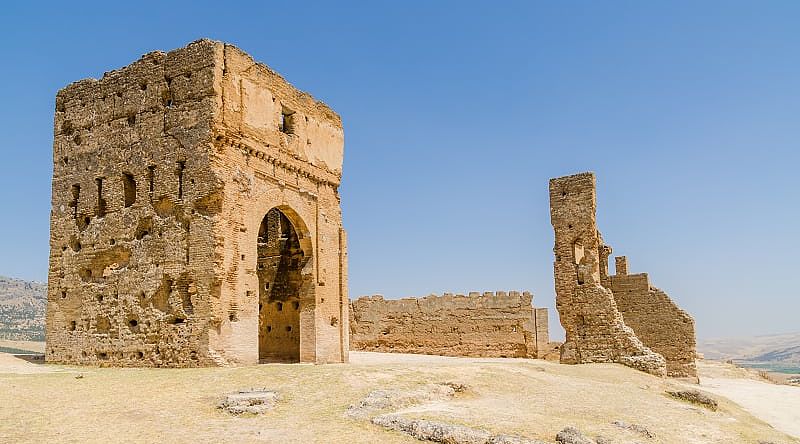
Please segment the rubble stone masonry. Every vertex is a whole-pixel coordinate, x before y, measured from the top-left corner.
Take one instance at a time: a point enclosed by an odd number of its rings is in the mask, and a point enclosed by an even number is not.
[[[596,225],[596,188],[595,177],[591,172],[553,179],[550,183],[551,222],[555,231],[554,264],[556,304],[566,336],[561,352],[561,363],[618,362],[653,374],[681,377],[696,377],[694,322],[688,314],[677,307],[664,292],[650,286],[647,274],[627,275],[627,261],[623,256],[615,259],[617,275],[611,277],[608,272],[608,260],[612,250],[604,243]]]
[[[441,296],[433,295],[422,298],[405,298],[397,300],[386,300],[381,296],[362,297],[351,302],[351,349],[356,350],[429,354],[449,356],[499,357],[523,357],[536,358],[538,350],[546,350],[549,340],[546,308],[533,308],[530,292],[507,291],[481,293],[475,292],[464,295],[445,294]]]
[[[57,93],[54,130],[50,259],[46,329],[48,362],[128,366],[199,366],[254,363],[266,360],[316,362],[348,361],[348,306],[346,272],[346,237],[342,228],[339,193],[343,151],[343,131],[340,117],[327,106],[291,86],[284,78],[231,45],[202,39],[172,52],[151,52],[127,67],[71,84]]]
[[[696,343],[693,320],[689,314],[682,310],[661,290],[650,285],[647,273],[627,275],[627,262],[624,256],[617,258],[616,274],[605,280],[604,284],[612,290],[616,304],[624,319],[625,323],[633,329],[639,339],[652,350],[662,355],[666,360],[667,375],[678,377],[696,377]],[[619,268],[620,262],[624,264],[624,268]]]

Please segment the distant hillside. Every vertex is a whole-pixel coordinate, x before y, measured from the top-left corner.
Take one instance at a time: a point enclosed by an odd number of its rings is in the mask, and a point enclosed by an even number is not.
[[[45,312],[47,297],[47,285],[43,283],[26,281],[0,276],[0,339],[15,340],[44,341]]]
[[[739,361],[784,363],[791,364],[800,364],[800,332],[795,333],[759,336],[748,338],[739,338],[721,339],[701,341],[698,345],[698,349],[707,359],[724,360],[732,359]]]

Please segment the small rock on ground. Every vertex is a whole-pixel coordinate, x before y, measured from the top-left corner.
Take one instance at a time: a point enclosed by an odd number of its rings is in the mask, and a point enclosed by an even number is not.
[[[711,397],[696,390],[683,390],[681,391],[667,391],[666,393],[672,397],[681,400],[700,405],[709,409],[709,410],[716,411],[718,407],[718,402]]]
[[[278,400],[278,392],[264,389],[250,389],[228,394],[216,407],[232,414],[237,415],[248,413],[251,414],[262,414],[273,408]]]
[[[640,434],[645,437],[650,438],[650,439],[655,438],[655,435],[651,432],[645,427],[637,424],[629,424],[623,421],[614,421],[612,424],[623,429],[630,430]]]
[[[493,435],[487,431],[458,425],[425,420],[408,419],[397,415],[382,415],[371,419],[372,423],[388,429],[403,432],[419,440],[451,444],[546,444],[541,441],[506,435]]]
[[[560,444],[597,444],[593,440],[581,434],[579,430],[573,427],[566,427],[559,432],[556,436],[556,442]]]
[[[449,386],[453,389],[455,393],[462,393],[467,391],[469,387],[467,385],[459,383],[453,382],[446,382],[441,385]]]
[[[349,406],[346,415],[353,418],[362,419],[368,419],[374,414],[382,411],[399,409],[412,405],[452,398],[458,392],[462,392],[466,389],[466,385],[449,382],[441,384],[429,384],[413,390],[376,390],[369,393],[359,404]]]

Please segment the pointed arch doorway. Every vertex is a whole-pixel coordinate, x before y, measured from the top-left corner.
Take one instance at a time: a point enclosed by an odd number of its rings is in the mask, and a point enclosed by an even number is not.
[[[287,208],[275,207],[268,211],[260,225],[257,243],[257,272],[259,284],[259,362],[300,362],[302,311],[314,308],[305,306],[313,302],[313,275],[310,244],[304,225],[297,214]]]

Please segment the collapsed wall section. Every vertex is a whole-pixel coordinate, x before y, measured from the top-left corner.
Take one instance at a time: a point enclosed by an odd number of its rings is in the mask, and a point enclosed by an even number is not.
[[[696,353],[696,344],[694,322],[690,315],[678,307],[665,292],[650,285],[647,273],[627,275],[627,262],[625,257],[616,257],[616,274],[609,277],[609,283],[619,310],[622,314],[626,324],[633,329],[636,335],[643,343],[666,359],[668,376],[679,377],[694,377],[697,373],[695,361]]]
[[[422,298],[407,298],[396,300],[386,300],[381,296],[363,297],[351,302],[350,315],[350,347],[355,350],[387,352],[428,354],[449,356],[500,357],[537,357],[537,349],[545,350],[548,343],[547,309],[534,309],[530,292],[500,292],[481,293],[432,295]]]
[[[651,286],[646,273],[628,275],[628,261],[624,256],[615,258],[616,275],[608,275],[608,261],[613,249],[604,244],[596,225],[596,183],[593,173],[584,173],[550,180],[551,221],[555,231],[554,266],[557,308],[566,333],[566,340],[561,349],[561,363],[618,362],[658,375],[663,374],[675,377],[696,377],[696,343],[693,319],[676,305],[663,291]]]
[[[618,362],[657,375],[665,375],[666,367],[664,357],[645,346],[625,322],[616,304],[612,291],[601,284],[601,280],[607,276],[607,259],[610,249],[603,242],[596,224],[596,202],[595,177],[591,172],[576,175],[551,179],[549,188],[550,196],[551,222],[555,231],[554,266],[556,301],[561,323],[565,330],[565,341],[561,348],[561,362],[571,364],[598,362]]]

